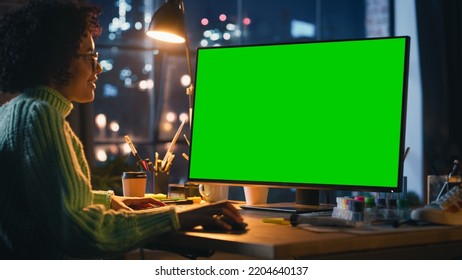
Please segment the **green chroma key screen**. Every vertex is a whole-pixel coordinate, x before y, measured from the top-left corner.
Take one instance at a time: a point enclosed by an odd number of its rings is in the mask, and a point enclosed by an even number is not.
[[[369,39],[229,47],[199,48],[197,55],[195,90],[191,142],[189,180],[216,183],[222,182],[234,185],[259,184],[285,186],[306,186],[367,189],[374,188],[396,190],[401,186],[402,162],[404,147],[405,117],[408,65],[409,37],[389,37]]]

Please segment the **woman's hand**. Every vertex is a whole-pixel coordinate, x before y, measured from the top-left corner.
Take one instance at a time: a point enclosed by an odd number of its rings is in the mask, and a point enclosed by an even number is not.
[[[205,228],[218,228],[226,230],[230,230],[233,229],[233,225],[241,224],[243,223],[243,219],[236,208],[232,204],[227,201],[224,201],[213,204],[179,213],[178,214],[181,229],[184,230],[192,229],[196,226],[201,226]]]
[[[129,197],[117,196],[113,195],[111,199],[111,209],[115,210],[126,209],[124,210],[132,211],[152,208],[161,206],[165,206],[166,204],[160,201],[153,198],[133,197]]]

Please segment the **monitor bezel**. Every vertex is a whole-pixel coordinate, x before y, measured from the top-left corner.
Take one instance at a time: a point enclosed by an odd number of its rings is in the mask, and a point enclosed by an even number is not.
[[[406,125],[409,65],[410,41],[410,36],[390,36],[388,37],[360,38],[345,39],[296,42],[291,42],[247,45],[219,46],[211,47],[201,47],[197,48],[196,62],[195,67],[195,73],[197,73],[197,69],[199,65],[200,53],[204,50],[212,49],[235,48],[258,47],[285,45],[311,44],[343,42],[373,40],[404,39],[405,41],[402,96],[400,145],[400,150],[398,167],[397,186],[395,187],[346,185],[330,184],[302,183],[259,181],[237,180],[216,179],[191,178],[190,170],[191,159],[188,163],[188,181],[194,183],[212,185],[243,186],[250,186],[276,188],[289,188],[319,190],[330,190],[384,192],[396,192],[398,193],[403,191],[403,178]],[[194,102],[192,115],[190,152],[194,142],[193,136],[194,128],[194,122],[195,102]],[[196,84],[197,78],[197,74],[193,82]],[[194,92],[194,100],[197,94]]]

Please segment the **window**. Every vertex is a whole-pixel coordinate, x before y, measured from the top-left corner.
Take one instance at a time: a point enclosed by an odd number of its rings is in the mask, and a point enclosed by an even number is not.
[[[96,41],[96,47],[100,54],[100,62],[105,72],[99,76],[94,105],[94,119],[95,161],[97,166],[104,166],[125,156],[127,165],[136,168],[135,160],[122,137],[127,134],[131,137],[141,157],[153,159],[155,151],[163,156],[180,123],[180,118],[188,117],[188,99],[186,92],[188,74],[184,45],[174,46],[156,42],[144,35],[149,25],[153,12],[165,2],[164,0],[91,0],[104,9],[99,21],[103,27],[103,33]],[[388,36],[392,34],[391,17],[390,19],[392,0],[295,0],[288,1],[276,0],[185,0],[185,7],[187,32],[190,43],[191,58],[194,70],[195,52],[196,47],[208,47],[220,45],[236,45],[368,37],[375,36]],[[170,181],[184,183],[187,177],[187,161],[179,155],[187,152],[188,148],[184,138],[180,136],[175,149],[176,157],[172,166]],[[182,134],[189,135],[189,125],[185,125]]]

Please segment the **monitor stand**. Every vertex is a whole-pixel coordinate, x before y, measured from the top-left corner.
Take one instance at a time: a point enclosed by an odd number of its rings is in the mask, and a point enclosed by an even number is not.
[[[240,205],[240,208],[245,209],[252,210],[273,211],[280,212],[301,213],[324,212],[332,211],[334,206],[330,204],[320,204],[319,194],[320,194],[319,190],[301,189],[296,189],[296,202],[270,203],[266,204],[246,205]]]

